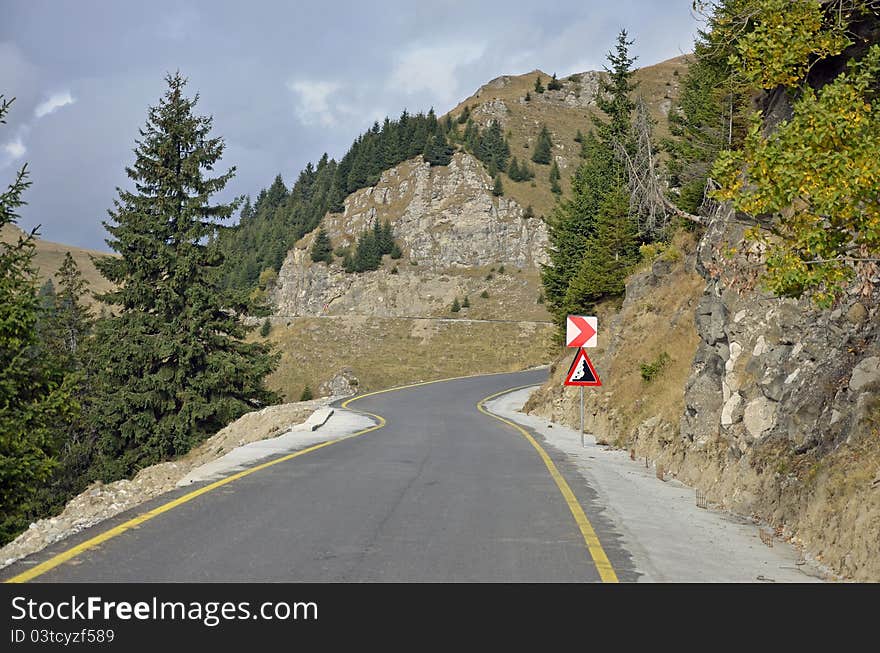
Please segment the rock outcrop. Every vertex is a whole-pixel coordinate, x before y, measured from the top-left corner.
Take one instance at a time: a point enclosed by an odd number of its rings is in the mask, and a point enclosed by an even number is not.
[[[456,153],[448,166],[432,167],[419,158],[410,160],[385,172],[376,185],[353,193],[345,201],[344,213],[327,215],[322,223],[335,247],[353,245],[360,233],[378,221],[389,221],[405,257],[396,264],[397,274],[387,270],[358,274],[346,274],[339,264],[314,264],[309,257],[313,234],[308,235],[290,251],[280,271],[272,297],[278,314],[288,316],[349,312],[381,316],[428,315],[467,291],[466,279],[457,278],[456,273],[483,266],[502,264],[519,268],[534,267],[546,261],[547,231],[543,221],[527,215],[513,199],[493,196],[491,180],[478,160],[466,153]]]

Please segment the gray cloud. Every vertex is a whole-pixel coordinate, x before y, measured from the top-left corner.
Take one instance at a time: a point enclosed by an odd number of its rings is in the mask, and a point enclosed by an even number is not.
[[[442,114],[496,75],[525,73],[536,68],[562,75],[601,67],[619,29],[625,26],[634,38],[640,66],[654,63],[690,50],[696,26],[689,12],[690,2],[564,0],[552,3],[445,0],[429,3],[395,1],[310,3],[155,0],[149,3],[110,3],[99,0],[80,0],[74,3],[33,0],[8,3],[0,29],[0,93],[18,97],[6,125],[0,127],[0,182],[4,187],[16,166],[27,160],[34,180],[21,215],[23,228],[41,224],[46,239],[104,249],[102,224],[117,187],[127,185],[124,168],[133,161],[132,148],[147,111],[163,93],[165,73],[179,69],[190,80],[189,91],[201,93],[199,112],[214,115],[214,131],[228,142],[222,168],[235,165],[238,173],[225,194],[257,193],[279,171],[289,183],[308,161],[316,161],[324,151],[339,157],[353,138],[377,119],[432,108]]]

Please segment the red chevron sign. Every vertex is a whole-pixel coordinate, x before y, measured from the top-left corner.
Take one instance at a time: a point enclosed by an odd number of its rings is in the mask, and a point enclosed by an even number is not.
[[[582,316],[570,315],[567,317],[566,330],[566,347],[597,347],[597,338],[598,322],[597,317],[591,316]]]

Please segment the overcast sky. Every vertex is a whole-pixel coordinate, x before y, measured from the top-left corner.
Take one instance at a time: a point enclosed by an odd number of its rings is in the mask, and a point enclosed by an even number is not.
[[[132,147],[149,108],[163,94],[165,73],[179,69],[189,80],[189,94],[200,92],[199,113],[214,115],[214,134],[223,136],[228,146],[220,169],[237,166],[237,175],[228,187],[228,195],[255,194],[280,171],[288,185],[308,161],[316,161],[324,151],[338,158],[356,135],[387,114],[395,118],[405,106],[412,112],[434,108],[441,115],[493,77],[538,69],[563,75],[600,68],[619,28],[626,28],[636,40],[637,65],[649,65],[689,51],[697,25],[690,12],[691,0],[569,0],[549,2],[435,0],[431,2],[367,2],[255,0],[189,2],[76,0],[4,0],[0,15],[0,93],[18,98],[0,131],[0,189],[5,189],[19,165],[28,162],[33,183],[19,225],[26,229],[40,224],[43,239],[106,250],[102,222],[119,186],[128,184],[123,168],[133,162]]]

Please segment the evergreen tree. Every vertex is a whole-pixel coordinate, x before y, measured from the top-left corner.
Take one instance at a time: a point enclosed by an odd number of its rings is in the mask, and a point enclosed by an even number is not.
[[[41,354],[37,332],[40,308],[34,265],[35,231],[0,244],[0,544],[5,544],[27,526],[29,514],[33,509],[37,489],[48,480],[56,463],[55,456],[58,446],[53,427],[58,421],[70,418],[76,407],[64,385],[61,371],[53,368]],[[0,229],[17,221],[17,209],[25,203],[21,196],[30,184],[26,165],[20,169],[0,197]],[[0,95],[0,124],[5,124],[4,118],[13,102]]]
[[[495,175],[494,182],[492,192],[494,196],[502,196],[504,192],[502,183],[500,175]]]
[[[299,401],[308,401],[314,398],[313,392],[307,383],[300,396]]]
[[[494,176],[499,171],[506,170],[510,152],[510,148],[504,135],[499,121],[494,120],[480,135],[475,154],[488,168],[490,175]]]
[[[635,225],[628,215],[629,197],[622,187],[616,187],[604,197],[596,217],[595,233],[587,239],[586,248],[587,253],[570,283],[565,296],[565,310],[567,314],[583,314],[592,312],[597,302],[610,297],[622,295],[625,289],[625,278],[638,260],[638,245]]]
[[[628,198],[626,191],[626,173],[617,151],[618,147],[631,147],[630,127],[634,103],[629,96],[635,86],[631,83],[633,58],[629,56],[628,49],[632,42],[627,40],[625,31],[621,31],[614,51],[608,54],[608,79],[602,82],[598,106],[607,115],[605,120],[594,117],[596,132],[590,131],[582,143],[583,162],[572,177],[572,197],[559,202],[548,221],[549,263],[541,268],[547,304],[558,326],[564,325],[565,315],[575,306],[589,306],[596,296],[613,295],[623,282],[623,275],[631,264],[627,237],[611,238],[604,247],[611,247],[615,264],[601,263],[586,263],[585,258],[592,255],[592,247],[597,246],[600,212],[605,223],[617,219],[626,223],[615,226],[623,235],[637,232],[632,216],[620,206],[620,197]],[[600,282],[590,276],[590,270],[604,269],[603,273],[621,275]],[[602,227],[606,232],[611,228],[606,224]]]
[[[553,160],[549,174],[549,178],[551,191],[555,194],[559,195],[562,191],[560,184],[561,175],[556,160]]]
[[[469,308],[470,304],[468,296],[466,295],[463,300],[461,306],[463,308]]]
[[[526,102],[530,102],[531,100],[531,96],[529,91],[527,91],[525,96],[524,97],[524,101]]]
[[[543,94],[545,90],[545,89],[542,83],[542,81],[540,75],[538,75],[535,82],[534,89],[536,93]]]
[[[470,119],[470,115],[471,113],[469,105],[465,105],[464,109],[459,116],[457,120],[458,124],[466,124]]]
[[[423,160],[433,166],[443,166],[447,165],[451,162],[454,149],[448,142],[446,136],[438,126],[434,134],[426,144],[423,155]]]
[[[456,313],[460,312],[461,308],[461,304],[460,306],[457,296],[453,302],[451,308],[451,312]]]
[[[312,246],[311,251],[311,259],[315,262],[324,262],[328,264],[333,263],[333,253],[332,244],[328,235],[324,228],[320,227]]]
[[[398,244],[396,242],[392,244],[391,249],[389,253],[392,260],[397,260],[402,258],[402,252]],[[396,266],[395,269],[396,271]]]
[[[584,137],[580,129],[578,129],[575,138],[574,136],[574,141],[580,144],[582,144],[584,140]]]
[[[516,157],[513,157],[509,165],[507,172],[511,180],[516,181],[522,181],[519,165]]]
[[[545,165],[550,164],[552,157],[552,141],[549,130],[543,125],[536,142],[532,157],[532,161],[536,163]]]
[[[260,330],[260,335],[265,338],[270,334],[271,328],[271,323],[268,317],[267,317],[262,324]]]
[[[59,289],[56,296],[54,326],[62,340],[66,359],[66,367],[71,370],[79,367],[78,355],[84,341],[91,331],[93,323],[93,317],[88,307],[82,303],[82,298],[88,294],[88,286],[70,252],[66,252],[61,266],[56,274]]]
[[[221,289],[217,272],[223,258],[216,244],[217,222],[231,216],[235,204],[211,204],[211,196],[222,191],[235,172],[234,168],[217,177],[205,176],[220,160],[224,147],[223,139],[209,137],[213,119],[192,113],[198,99],[184,97],[185,80],[179,73],[165,77],[169,87],[157,106],[151,107],[135,151],[135,164],[125,170],[134,184],[134,191],[120,189],[105,225],[111,236],[107,244],[120,255],[95,261],[100,273],[116,287],[99,298],[118,311],[96,325],[96,360],[94,368],[100,398],[95,407],[101,473],[107,481],[131,473],[135,469],[185,452],[248,410],[277,400],[264,386],[265,376],[273,370],[278,361],[264,344],[242,342],[248,330],[239,318],[248,311]],[[283,193],[278,177],[267,197]]]
[[[547,90],[555,91],[556,90],[561,90],[563,87],[562,83],[558,80],[555,72],[552,77],[547,86]]]

